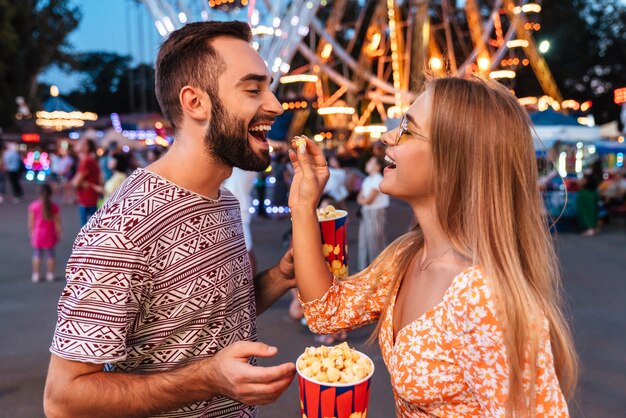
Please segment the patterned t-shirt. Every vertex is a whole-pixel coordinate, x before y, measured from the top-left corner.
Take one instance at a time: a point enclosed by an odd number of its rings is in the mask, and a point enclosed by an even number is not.
[[[77,236],[66,270],[67,283],[59,302],[57,324],[50,352],[67,360],[103,364],[106,371],[141,372],[163,371],[202,358],[211,357],[219,350],[239,340],[255,341],[257,337],[255,303],[251,268],[245,247],[238,201],[223,187],[217,200],[211,200],[184,189],[148,171],[139,169],[133,173],[90,220]],[[159,416],[168,417],[256,417],[256,409],[222,397],[210,399]]]

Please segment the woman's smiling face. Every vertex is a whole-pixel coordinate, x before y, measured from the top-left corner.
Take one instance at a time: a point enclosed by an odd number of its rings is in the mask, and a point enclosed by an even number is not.
[[[382,140],[388,147],[386,151],[386,161],[392,164],[384,169],[384,177],[379,189],[384,193],[408,202],[420,201],[430,198],[434,195],[433,180],[433,166],[432,151],[429,128],[431,96],[430,91],[424,91],[408,109],[403,122],[399,127],[383,135]]]

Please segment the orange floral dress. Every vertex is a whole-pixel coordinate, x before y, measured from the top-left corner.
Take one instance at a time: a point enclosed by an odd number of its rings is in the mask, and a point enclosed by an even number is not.
[[[495,315],[494,301],[481,270],[472,266],[455,277],[440,303],[424,314],[398,331],[394,344],[393,337],[393,314],[398,287],[391,289],[393,272],[389,271],[371,271],[360,279],[336,280],[326,294],[321,299],[302,304],[309,328],[315,333],[333,333],[343,329],[355,328],[375,321],[380,317],[388,292],[394,292],[388,313],[384,315],[379,340],[383,357],[390,374],[398,417],[504,417],[508,391],[508,367],[501,327]],[[536,395],[535,402],[536,416],[569,417],[568,410],[555,373],[548,329],[546,320],[537,362]],[[382,280],[372,289],[375,280],[369,280],[382,274]]]

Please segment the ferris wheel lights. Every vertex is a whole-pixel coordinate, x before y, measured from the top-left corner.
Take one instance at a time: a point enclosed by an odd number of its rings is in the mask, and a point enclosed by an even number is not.
[[[538,13],[541,11],[541,7],[539,4],[533,3],[528,3],[522,6],[521,7],[521,11],[525,13]]]
[[[315,134],[313,138],[314,140],[314,141],[318,142],[322,142],[324,140],[324,136],[320,134]]]
[[[509,70],[497,70],[499,71],[494,71],[490,72],[489,77],[492,79],[501,79],[506,78],[511,79],[515,78],[516,74],[515,71]]]
[[[545,54],[550,48],[550,42],[546,40],[542,41],[541,41],[539,45],[539,51],[543,54]]]
[[[187,17],[185,13],[184,12],[180,12],[178,15],[178,18],[181,23],[185,24],[187,21]]]
[[[518,101],[520,105],[524,106],[537,104],[538,100],[537,97],[534,97],[530,96],[528,97],[518,98]]]
[[[175,28],[171,20],[168,16],[164,16],[166,17],[163,17],[163,23],[165,27],[169,33],[173,32],[175,29]]]
[[[292,26],[296,26],[299,22],[299,18],[298,16],[294,16],[292,17],[290,22]],[[258,13],[257,14],[258,16]]]
[[[381,39],[382,39],[382,35],[378,32],[375,32],[372,36],[371,43],[370,41],[369,49],[373,51],[377,50],[380,45]]]
[[[260,47],[259,42],[255,41],[252,44],[253,48],[258,51],[259,47]]]
[[[581,111],[585,112],[586,111],[592,106],[592,103],[589,99],[581,104]]]
[[[167,31],[167,30],[163,24],[160,20],[156,20],[155,23],[155,25],[158,31],[161,36],[166,36],[168,32]]]
[[[486,57],[479,57],[477,61],[478,67],[481,72],[485,72],[489,69],[490,65],[490,59]]]
[[[317,75],[311,74],[300,74],[298,75],[290,75],[284,76],[280,78],[280,83],[283,84],[293,83],[300,82],[317,82],[319,78],[318,77]]]
[[[375,124],[371,124],[373,125],[357,126],[353,129],[355,133],[362,133],[377,134],[379,135],[387,131],[388,129],[385,125]]]
[[[307,9],[312,9],[313,7],[313,3],[311,2],[307,2],[306,5]]]
[[[352,107],[343,106],[339,106],[337,107],[327,107],[319,108],[318,110],[318,114],[321,115],[331,115],[340,114],[351,115],[355,113],[355,109]]]
[[[326,43],[322,49],[320,56],[324,59],[328,59],[330,56],[332,52],[333,47],[332,44],[328,43]]]
[[[439,57],[431,57],[429,60],[429,68],[434,71],[441,71],[443,68],[443,62],[441,58]]]
[[[280,25],[281,21],[279,17],[275,17],[272,22],[272,26],[275,28],[278,28]]]
[[[528,66],[530,62],[529,59],[525,58],[522,61],[522,65],[524,66]]]
[[[306,36],[309,32],[309,30],[308,26],[300,26],[297,31],[298,35],[302,36],[302,37]]]
[[[541,11],[541,7],[539,4],[533,3],[529,3],[522,6],[517,6],[513,7],[513,12],[514,14],[527,13],[538,13]]]
[[[525,48],[528,47],[529,43],[527,40],[521,39],[514,39],[516,40],[511,40],[506,43],[507,48],[512,48],[521,47]]]

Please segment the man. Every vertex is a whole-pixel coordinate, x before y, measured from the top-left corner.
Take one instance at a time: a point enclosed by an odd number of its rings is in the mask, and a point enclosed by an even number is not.
[[[77,152],[80,158],[78,168],[76,173],[72,180],[72,185],[76,190],[77,198],[79,206],[79,213],[81,226],[84,226],[90,218],[96,212],[99,195],[98,191],[101,186],[101,175],[99,166],[95,158],[96,152],[96,147],[94,141],[90,139],[82,139],[77,146]]]
[[[67,268],[68,283],[59,301],[59,317],[51,349],[52,354],[43,401],[47,417],[99,416],[114,417],[156,416],[179,417],[256,417],[256,405],[273,402],[288,387],[296,371],[292,362],[271,367],[256,367],[250,357],[272,357],[277,349],[257,341],[256,316],[295,285],[291,253],[286,254],[278,265],[253,277],[246,252],[238,202],[230,192],[219,187],[235,165],[246,170],[262,170],[269,164],[269,148],[264,135],[283,108],[269,89],[271,79],[263,60],[250,45],[250,28],[242,22],[205,22],[189,24],[171,34],[160,48],[156,65],[156,92],[162,111],[175,129],[175,141],[166,154],[145,169],[137,169],[112,196],[77,237]]]

